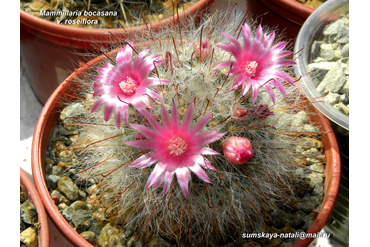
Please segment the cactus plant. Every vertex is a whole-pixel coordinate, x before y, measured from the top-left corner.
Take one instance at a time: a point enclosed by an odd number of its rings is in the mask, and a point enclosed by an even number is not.
[[[293,63],[291,51],[285,50],[286,42],[275,41],[275,32],[263,32],[261,25],[255,31],[248,25],[230,19],[230,14],[215,10],[204,17],[200,26],[191,21],[171,23],[157,32],[146,30],[129,42],[117,40],[116,50],[111,51],[103,50],[104,58],[71,81],[77,88],[78,100],[66,102],[60,118],[64,127],[77,129],[79,133],[70,146],[65,147],[62,151],[71,151],[75,157],[72,168],[79,172],[79,180],[84,181],[93,178],[99,181],[98,185],[89,195],[87,200],[103,212],[109,212],[109,220],[121,225],[126,229],[135,229],[135,237],[144,237],[154,232],[179,243],[189,244],[193,241],[203,244],[219,245],[231,241],[241,241],[243,232],[269,231],[269,225],[275,221],[272,215],[281,205],[293,208],[299,199],[294,190],[294,185],[299,179],[294,176],[297,167],[308,173],[320,172],[305,167],[298,148],[305,145],[305,135],[317,140],[321,133],[317,127],[309,124],[305,108],[310,102],[301,97],[290,68]],[[241,56],[246,67],[242,71],[239,63]],[[252,54],[251,62],[245,57]]]

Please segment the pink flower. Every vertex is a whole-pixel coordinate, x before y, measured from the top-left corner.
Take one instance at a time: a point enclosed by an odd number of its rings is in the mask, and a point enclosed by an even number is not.
[[[131,127],[146,137],[148,140],[140,140],[125,142],[125,144],[146,150],[151,150],[151,151],[132,162],[129,166],[141,169],[146,168],[155,163],[157,163],[148,179],[145,189],[153,186],[154,189],[158,188],[164,182],[164,194],[166,194],[175,174],[179,185],[185,197],[189,199],[188,185],[191,178],[191,171],[197,175],[204,182],[211,183],[210,179],[202,168],[215,170],[208,159],[202,155],[215,155],[220,154],[215,151],[205,146],[221,138],[226,133],[219,133],[215,131],[210,131],[200,132],[207,123],[212,115],[212,113],[200,120],[191,128],[193,116],[194,107],[193,102],[185,114],[181,126],[179,122],[178,108],[173,103],[172,116],[170,117],[162,104],[161,109],[161,118],[163,125],[161,125],[147,113],[146,116],[153,129],[141,125],[131,124]]]
[[[222,145],[223,150],[225,158],[231,163],[235,165],[238,165],[246,163],[249,159],[253,157],[254,153],[253,154],[252,146],[249,140],[245,138],[241,137],[230,137],[224,141]]]
[[[242,86],[242,96],[246,94],[252,86],[253,100],[254,104],[261,86],[265,88],[274,103],[275,103],[275,96],[270,83],[274,86],[285,96],[286,94],[283,84],[280,80],[286,81],[293,85],[294,85],[294,80],[280,69],[284,67],[295,64],[295,61],[283,58],[293,53],[284,49],[287,42],[280,42],[272,46],[275,36],[275,32],[268,34],[264,34],[261,25],[258,26],[255,37],[252,36],[250,28],[246,23],[242,27],[242,31],[244,42],[243,46],[232,36],[226,33],[222,33],[233,43],[220,43],[216,45],[230,54],[234,57],[235,61],[227,61],[219,64],[214,68],[219,68],[232,67],[227,73],[232,73],[235,81],[231,89],[239,88],[237,87]]]
[[[105,104],[104,115],[104,120],[108,122],[115,108],[115,117],[117,129],[119,128],[122,120],[127,124],[128,116],[128,106],[131,105],[140,112],[144,112],[145,106],[151,107],[148,95],[149,96],[160,100],[162,99],[159,95],[148,88],[151,86],[167,84],[172,82],[164,79],[148,77],[149,73],[164,60],[156,60],[162,55],[153,55],[146,57],[145,56],[151,49],[147,49],[139,53],[132,63],[132,42],[124,48],[118,51],[116,58],[117,67],[107,62],[101,69],[100,67],[97,71],[101,74],[94,77],[94,92],[93,97],[102,96],[93,104],[91,112],[93,112]]]

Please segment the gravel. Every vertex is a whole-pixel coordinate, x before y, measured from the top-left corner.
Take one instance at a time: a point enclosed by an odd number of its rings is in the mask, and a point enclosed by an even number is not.
[[[20,247],[38,247],[38,236],[39,226],[36,209],[32,202],[26,197],[26,193],[24,193],[24,189],[22,185],[20,185]]]
[[[349,115],[349,14],[342,17],[326,26],[323,31],[321,39],[314,41],[311,47],[311,57],[312,63],[308,64],[308,70],[313,72],[312,74],[313,82],[317,90],[321,95],[325,95],[324,99],[336,109],[346,115]]]

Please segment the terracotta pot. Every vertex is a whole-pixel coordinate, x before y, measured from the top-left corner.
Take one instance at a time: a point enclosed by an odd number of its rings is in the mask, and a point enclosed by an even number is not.
[[[91,246],[88,242],[83,239],[68,223],[60,213],[57,207],[54,203],[47,188],[45,180],[45,154],[56,122],[62,107],[59,101],[60,97],[66,98],[68,94],[72,94],[76,92],[75,87],[70,81],[81,73],[89,69],[91,65],[99,62],[106,57],[100,56],[89,62],[78,69],[65,80],[55,91],[48,100],[43,109],[38,120],[33,137],[32,150],[32,171],[36,186],[44,203],[46,209],[51,219],[61,232],[70,242],[76,246]],[[324,227],[333,208],[338,192],[341,166],[338,145],[330,124],[327,118],[310,105],[307,114],[311,122],[319,125],[323,133],[321,140],[324,145],[324,150],[327,160],[325,170],[324,199],[322,210],[318,214],[314,224],[308,229],[307,233],[318,233]],[[299,239],[293,246],[308,246],[313,240],[313,238]],[[68,99],[73,101],[72,96]],[[118,50],[112,52],[114,55]]]
[[[124,39],[128,38],[136,32],[148,28],[144,25],[125,29],[125,33],[122,29],[93,29],[70,27],[65,25],[59,24],[36,17],[20,9],[20,47],[21,57],[32,88],[39,101],[44,104],[52,93],[63,80],[76,68],[79,61],[83,61],[83,57],[75,54],[80,54],[84,52],[89,52],[98,51],[92,45],[94,40],[103,46],[108,46],[110,42],[108,41],[111,36],[108,32],[112,33],[115,38]],[[200,0],[198,2],[177,16],[165,19],[156,23],[150,24],[150,29],[154,31],[163,25],[177,20],[177,18],[183,19],[187,15],[193,15],[199,18],[204,11],[215,1],[213,0]]]
[[[317,233],[321,231],[325,226],[332,211],[337,198],[340,183],[341,173],[341,165],[339,149],[335,134],[328,119],[320,112],[313,106],[311,104],[310,109],[314,114],[308,114],[311,122],[321,125],[321,129],[319,129],[325,133],[321,138],[321,140],[324,146],[324,151],[326,158],[325,174],[324,191],[324,196],[323,205],[321,210],[318,214],[313,225],[308,229],[306,233]],[[293,247],[308,246],[313,240],[311,237],[306,239],[300,239],[291,246]]]
[[[289,39],[295,40],[300,29],[304,22],[308,17],[314,10],[314,9],[294,0],[249,0],[248,3],[250,7],[250,12],[254,18],[258,18],[259,22],[263,25],[266,25],[270,27],[275,27],[279,30],[285,32],[285,36]]]
[[[23,170],[24,169],[20,168],[20,184],[23,185],[27,198],[28,199],[33,203],[36,209],[38,217],[38,221],[40,224],[40,228],[38,236],[38,246],[43,247],[49,247],[49,230],[48,223],[47,214],[37,190],[31,180],[28,176]]]

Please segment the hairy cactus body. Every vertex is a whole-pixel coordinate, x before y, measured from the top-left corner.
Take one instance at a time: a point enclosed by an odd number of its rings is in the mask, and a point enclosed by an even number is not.
[[[215,12],[204,18],[200,26],[192,22],[172,23],[159,32],[143,31],[139,37],[132,39],[132,56],[126,56],[127,64],[122,66],[123,53],[131,44],[117,44],[120,50],[114,53],[105,53],[107,58],[96,64],[96,68],[73,80],[81,87],[82,107],[74,107],[77,103],[72,103],[61,113],[65,123],[78,125],[79,135],[69,148],[79,158],[73,168],[79,170],[80,179],[100,178],[98,187],[89,195],[89,200],[103,211],[110,210],[110,221],[119,221],[125,229],[132,227],[137,230],[137,235],[144,236],[154,232],[171,239],[186,243],[194,237],[204,243],[218,244],[233,240],[240,240],[243,232],[266,230],[274,219],[270,214],[282,205],[293,207],[297,198],[293,190],[295,168],[304,166],[297,161],[297,147],[303,135],[314,137],[319,133],[317,128],[308,124],[308,118],[304,112],[307,101],[302,101],[293,79],[289,74],[291,62],[282,58],[292,53],[283,50],[285,43],[273,45],[275,34],[264,34],[260,26],[254,35],[248,25],[243,25],[244,35],[238,38],[241,24],[233,22],[224,30],[229,14]],[[118,61],[111,65],[123,71],[144,58],[153,58],[154,54],[165,61],[161,64],[152,61],[146,65],[150,70],[148,76],[153,94],[144,94],[149,104],[136,104],[111,95],[116,100],[98,103],[102,96],[93,91],[109,85],[110,72],[101,76],[106,61]],[[247,54],[250,47],[261,45],[254,56],[265,69],[251,72],[256,66],[250,62],[244,71],[234,69],[238,62],[228,53],[237,47]],[[236,164],[226,156],[222,144],[234,138],[248,139],[249,145],[243,140],[242,149],[248,150]],[[124,122],[116,118],[122,117],[117,112],[122,104],[126,104]],[[126,87],[122,88],[119,80],[115,92],[125,93]],[[140,70],[130,70],[130,75],[133,79]],[[260,76],[258,82],[251,82],[256,75]],[[116,112],[115,116],[109,117],[114,108]],[[95,104],[107,105],[98,109]],[[246,73],[250,77],[242,81]],[[298,122],[297,115],[303,115]],[[68,111],[68,117],[63,116]],[[271,82],[273,86],[266,86]]]

